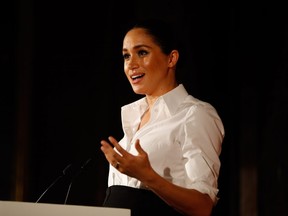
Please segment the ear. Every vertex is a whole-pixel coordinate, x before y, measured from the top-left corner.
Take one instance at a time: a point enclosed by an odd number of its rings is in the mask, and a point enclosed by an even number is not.
[[[176,50],[172,50],[169,56],[169,67],[173,67],[176,66],[177,63],[179,58],[179,52]]]

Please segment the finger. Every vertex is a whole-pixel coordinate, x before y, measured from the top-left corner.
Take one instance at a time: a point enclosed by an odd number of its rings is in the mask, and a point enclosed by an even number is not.
[[[111,164],[115,169],[119,169],[120,163],[118,162],[114,162],[116,163]]]
[[[114,148],[115,147],[111,146],[111,144],[105,140],[101,140],[101,142],[100,142],[102,146],[101,146],[100,150],[101,149],[103,153],[107,156],[110,155],[110,157],[113,157],[118,154],[114,151],[113,147]]]
[[[143,149],[140,144],[140,140],[138,138],[135,143],[135,148],[138,152],[140,154],[146,154],[146,153]]]
[[[111,136],[108,137],[109,140],[121,155],[123,156],[127,154],[127,151],[121,147],[117,140],[113,137]]]
[[[111,165],[117,169],[119,168],[119,164],[118,160],[122,157],[120,155],[115,152],[113,148],[107,141],[103,140],[101,142],[102,147],[101,145],[101,151],[104,153],[107,160]]]
[[[107,141],[103,140],[100,142],[102,146],[101,147],[100,149],[105,153],[108,153],[111,149],[112,151],[112,147],[111,146]]]

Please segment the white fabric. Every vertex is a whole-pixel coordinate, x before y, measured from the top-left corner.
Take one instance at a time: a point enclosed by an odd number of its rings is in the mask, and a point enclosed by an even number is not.
[[[139,138],[141,147],[148,153],[150,162],[154,170],[160,175],[172,183],[183,187],[195,189],[203,193],[207,193],[211,197],[213,201],[217,201],[218,185],[217,181],[220,169],[220,162],[219,157],[224,136],[224,128],[222,122],[215,109],[208,103],[204,102],[189,95],[181,83],[178,87],[158,98],[151,110],[150,121],[143,127],[137,131],[141,117],[148,107],[145,97],[128,105],[123,106],[121,112],[124,136],[119,142],[122,147],[132,154],[137,155],[138,153],[134,146],[135,140]],[[115,185],[124,185],[139,188],[145,187],[137,179],[129,177],[121,173],[112,166],[110,166],[108,181],[108,186]]]

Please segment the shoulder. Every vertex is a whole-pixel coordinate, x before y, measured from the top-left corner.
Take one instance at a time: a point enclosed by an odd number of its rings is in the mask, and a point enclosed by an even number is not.
[[[196,98],[190,95],[186,97],[186,98],[182,105],[184,108],[185,106],[186,114],[185,112],[186,118],[186,122],[187,124],[191,124],[191,123],[199,128],[207,127],[212,128],[210,127],[215,127],[219,129],[224,135],[224,127],[221,119],[215,107],[208,102],[203,101]]]
[[[205,114],[212,113],[218,115],[216,109],[208,102],[206,102],[192,96],[193,95],[188,95],[185,99],[181,105],[181,107],[187,109],[188,111],[187,115],[188,114],[192,112],[194,113],[197,112]]]

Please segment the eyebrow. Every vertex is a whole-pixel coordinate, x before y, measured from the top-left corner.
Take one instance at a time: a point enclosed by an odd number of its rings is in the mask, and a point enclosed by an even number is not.
[[[153,47],[146,45],[145,45],[139,44],[141,45],[137,45],[132,48],[134,49],[138,49],[143,47],[151,49]],[[127,49],[125,48],[123,48],[122,51],[127,51]]]

